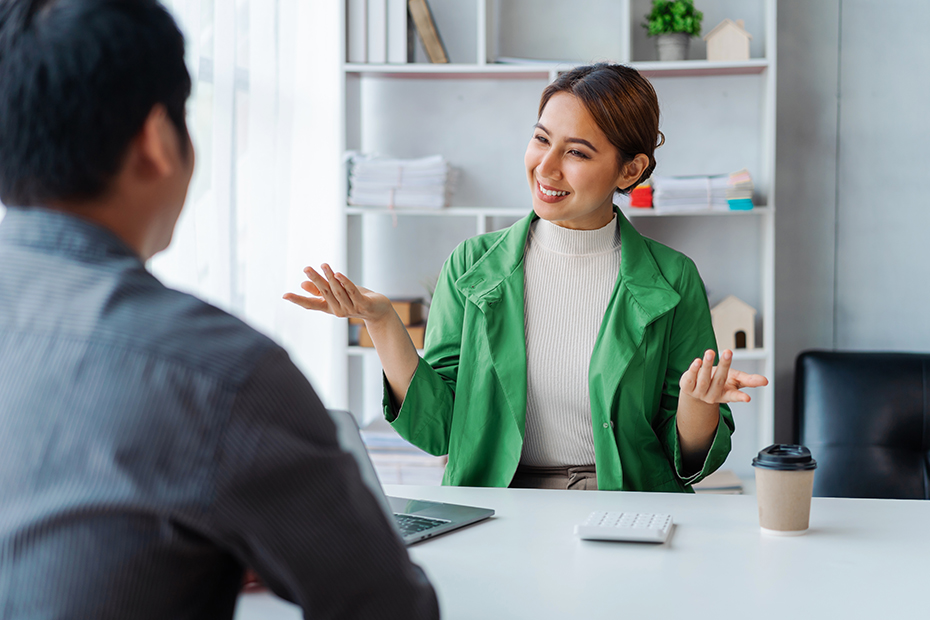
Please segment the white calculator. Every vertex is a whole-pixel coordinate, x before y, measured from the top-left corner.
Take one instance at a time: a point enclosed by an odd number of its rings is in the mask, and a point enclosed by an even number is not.
[[[671,515],[638,513],[595,511],[590,514],[586,521],[575,526],[575,533],[579,538],[587,540],[601,540],[662,543],[666,542],[669,536],[673,522]]]

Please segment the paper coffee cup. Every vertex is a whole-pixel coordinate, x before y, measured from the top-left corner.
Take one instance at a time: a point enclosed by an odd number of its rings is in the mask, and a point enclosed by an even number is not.
[[[751,464],[755,467],[756,488],[760,525],[763,533],[781,536],[794,536],[804,534],[809,526],[809,521],[814,472],[816,464],[808,448],[799,445],[783,444],[774,444],[759,452]]]

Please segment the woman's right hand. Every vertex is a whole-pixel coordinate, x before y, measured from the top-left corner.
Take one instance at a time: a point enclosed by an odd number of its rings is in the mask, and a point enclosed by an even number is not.
[[[390,316],[394,309],[386,296],[357,286],[344,275],[333,271],[327,263],[321,266],[322,275],[309,266],[303,270],[309,279],[301,283],[301,288],[312,296],[308,296],[286,293],[282,298],[306,309],[324,312],[343,318],[348,317],[377,322]]]
[[[334,272],[325,262],[321,267],[322,275],[309,266],[303,269],[309,280],[301,283],[301,288],[310,293],[310,297],[289,293],[284,295],[284,299],[310,310],[325,312],[338,317],[360,318],[365,321],[367,330],[382,363],[383,370],[398,409],[403,403],[411,380],[419,364],[419,357],[406,329],[386,296],[355,285],[345,275]]]

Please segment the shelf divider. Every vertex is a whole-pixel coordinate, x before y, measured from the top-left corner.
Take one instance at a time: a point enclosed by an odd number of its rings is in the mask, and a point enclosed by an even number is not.
[[[374,215],[430,217],[513,217],[522,218],[530,213],[531,208],[505,207],[449,207],[438,209],[399,208],[352,206],[346,206],[346,215]],[[738,217],[763,216],[772,213],[773,208],[761,206],[750,210],[726,211],[712,211],[658,212],[653,209],[621,209],[624,215],[632,219],[644,217]]]
[[[465,63],[433,64],[429,63],[383,64],[349,63],[344,65],[346,73],[373,76],[402,78],[421,77],[437,78],[475,77],[536,78],[546,78],[571,69],[582,63],[566,62],[531,62],[524,63]],[[673,62],[633,62],[629,64],[648,77],[662,78],[725,75],[750,75],[763,73],[770,65],[767,59],[751,59],[747,61],[725,62],[715,62],[703,60],[692,60]]]

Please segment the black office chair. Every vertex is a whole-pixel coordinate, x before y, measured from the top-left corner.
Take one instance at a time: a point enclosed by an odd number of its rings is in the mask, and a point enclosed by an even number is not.
[[[797,357],[795,381],[795,417],[796,441],[809,447],[818,464],[814,479],[814,496],[913,499],[930,499],[930,354],[866,352],[805,351]]]

